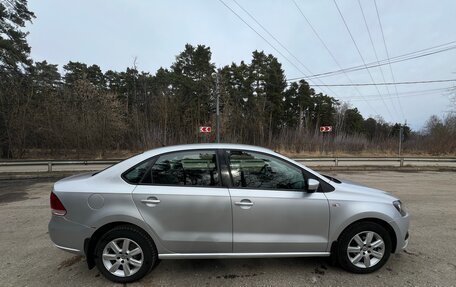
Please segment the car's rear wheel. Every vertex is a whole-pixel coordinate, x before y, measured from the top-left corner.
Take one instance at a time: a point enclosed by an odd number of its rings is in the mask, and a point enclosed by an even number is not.
[[[386,229],[380,225],[372,222],[361,222],[347,228],[342,234],[339,239],[337,250],[338,261],[343,268],[351,272],[358,273],[368,273],[373,272],[381,268],[387,261],[391,252],[391,241],[390,236]]]
[[[104,234],[97,243],[95,251],[95,260],[97,267],[106,278],[112,281],[122,283],[129,283],[140,279],[146,275],[158,262],[158,257],[156,248],[153,242],[147,234],[141,230],[132,226],[117,226]]]

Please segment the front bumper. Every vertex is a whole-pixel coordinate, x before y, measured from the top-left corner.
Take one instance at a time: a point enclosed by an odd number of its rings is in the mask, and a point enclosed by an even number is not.
[[[396,219],[392,221],[391,220],[390,224],[393,228],[395,232],[396,236],[396,249],[392,252],[398,252],[405,249],[408,246],[409,242],[409,214],[404,215],[406,216],[394,218]]]
[[[77,254],[84,255],[84,241],[86,238],[90,238],[94,231],[92,228],[76,223],[67,219],[63,216],[57,216],[53,215],[50,221],[48,226],[49,234],[50,238],[56,247],[65,251]]]
[[[409,241],[409,232],[407,232],[406,235],[404,242],[404,244],[401,249],[404,250],[407,248]]]

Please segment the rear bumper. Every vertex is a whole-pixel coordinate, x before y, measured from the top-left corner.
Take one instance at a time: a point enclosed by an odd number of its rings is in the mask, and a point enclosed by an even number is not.
[[[48,226],[49,234],[50,238],[56,247],[65,251],[77,254],[84,255],[84,241],[86,238],[90,238],[94,230],[91,228],[74,222],[67,219],[63,216],[57,216],[53,215],[50,221]]]
[[[54,243],[54,246],[62,250],[72,253],[77,254],[81,254],[81,250],[71,248],[62,246],[60,246]]]

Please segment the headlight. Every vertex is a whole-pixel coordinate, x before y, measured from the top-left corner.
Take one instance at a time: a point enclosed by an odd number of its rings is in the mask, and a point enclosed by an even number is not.
[[[394,207],[396,208],[401,215],[401,216],[405,216],[407,214],[406,210],[404,206],[400,200],[398,200],[393,202]]]

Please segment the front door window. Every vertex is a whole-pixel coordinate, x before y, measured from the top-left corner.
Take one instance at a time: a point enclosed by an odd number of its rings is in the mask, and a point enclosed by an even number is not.
[[[228,152],[228,154],[234,187],[239,188],[266,189],[291,190],[297,190],[302,191],[305,186],[305,182],[302,171],[298,168],[291,165],[282,160],[264,154],[252,152],[232,150]]]

